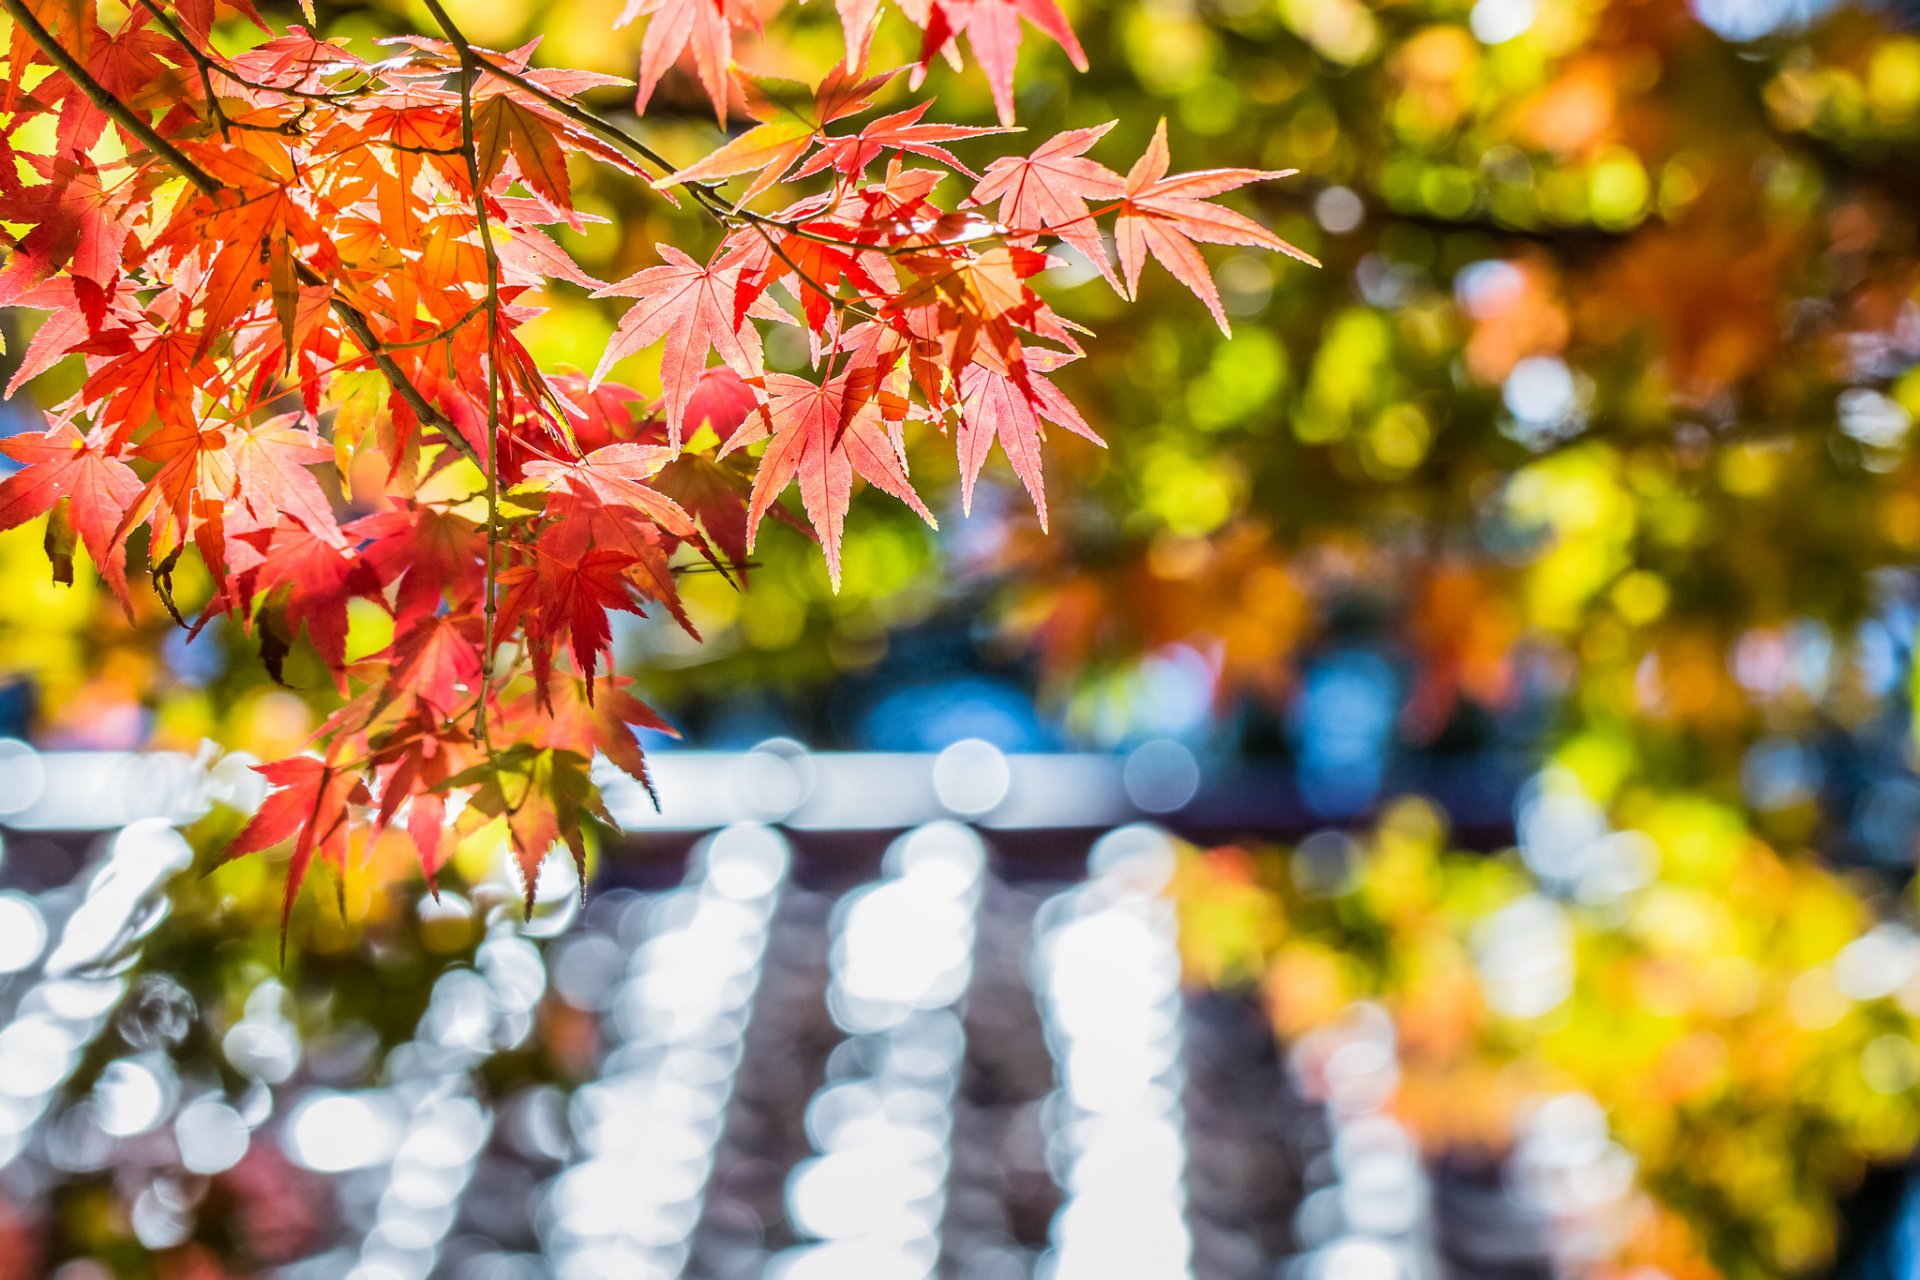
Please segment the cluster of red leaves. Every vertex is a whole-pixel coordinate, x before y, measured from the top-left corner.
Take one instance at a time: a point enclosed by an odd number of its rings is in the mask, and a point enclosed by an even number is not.
[[[352,825],[404,825],[432,878],[456,833],[503,819],[527,885],[556,841],[582,856],[581,814],[601,811],[588,766],[597,753],[646,783],[632,724],[662,726],[607,668],[614,612],[664,611],[692,632],[673,581],[676,555],[737,575],[764,516],[794,482],[838,584],[843,523],[856,474],[933,520],[906,475],[905,433],[912,424],[952,433],[967,496],[996,440],[1046,519],[1040,452],[1046,423],[1098,440],[1047,374],[1084,353],[1078,335],[1031,287],[1052,259],[1042,241],[1065,241],[1130,296],[1150,252],[1225,320],[1193,241],[1290,248],[1251,220],[1202,199],[1272,175],[1238,169],[1168,177],[1164,127],[1126,178],[1085,156],[1105,128],[1071,132],[973,175],[947,145],[994,131],[923,123],[924,103],[836,134],[828,126],[865,111],[894,74],[839,70],[818,88],[735,73],[756,126],[681,173],[648,178],[649,149],[576,101],[609,77],[530,66],[532,48],[494,53],[451,39],[400,38],[374,63],[299,27],[232,58],[209,47],[214,1],[144,4],[108,31],[85,0],[0,0],[16,20],[0,111],[0,221],[24,228],[0,273],[0,304],[47,310],[12,386],[71,356],[85,364],[82,390],[51,410],[51,427],[0,445],[26,467],[0,485],[0,529],[46,513],[57,573],[80,541],[123,601],[130,544],[171,606],[170,571],[191,548],[217,585],[202,619],[226,613],[257,635],[272,670],[303,631],[346,699],[319,732],[316,753],[261,768],[277,789],[230,849],[231,857],[294,841],[287,908],[314,854],[342,869]],[[586,274],[542,227],[584,223],[570,196],[569,154],[695,198],[724,230],[706,262],[663,244],[660,264],[608,285]],[[591,381],[541,369],[516,334],[535,311],[527,295],[560,282],[632,302]],[[984,61],[1017,9],[1064,34],[1050,0],[923,4],[930,54],[966,29]],[[642,49],[642,96],[687,38],[707,70],[728,46],[704,25],[733,6],[665,0]],[[369,449],[386,461],[381,508],[345,521],[329,471]],[[601,379],[622,356],[664,342],[660,404]],[[391,646],[349,663],[346,606],[357,597],[393,616]],[[760,332],[772,323],[805,329],[812,373],[769,373]],[[776,183],[811,179],[821,188],[770,214],[747,206]],[[440,472],[471,463],[483,492],[438,499]],[[858,63],[872,3],[843,4]],[[702,423],[723,441],[709,456],[682,447]],[[752,480],[727,454],[761,445]],[[1095,220],[1114,218],[1118,275]],[[965,180],[957,203],[933,199],[955,173]],[[744,194],[723,199],[713,184],[747,175]],[[248,0],[218,2],[256,21]]]
[[[1088,60],[1056,0],[896,0],[899,11],[923,32],[922,49],[912,77],[917,88],[936,56],[960,69],[959,37],[965,33],[974,56],[987,75],[1000,119],[1009,126],[1014,122],[1013,79],[1024,19],[1058,42],[1079,70],[1087,70]],[[644,112],[661,78],[690,49],[698,74],[723,127],[727,119],[728,77],[736,28],[759,34],[761,24],[752,0],[628,0],[616,24],[622,26],[644,15],[652,15],[642,46],[637,108]],[[835,0],[843,28],[849,66],[866,64],[881,11],[881,0]]]

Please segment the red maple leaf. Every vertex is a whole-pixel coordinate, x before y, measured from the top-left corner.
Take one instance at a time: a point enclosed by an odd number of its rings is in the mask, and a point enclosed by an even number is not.
[[[504,712],[509,721],[523,716],[528,726],[528,740],[535,745],[590,756],[597,750],[653,793],[642,750],[632,729],[635,725],[677,737],[677,731],[631,691],[632,677],[606,676],[589,681],[556,674],[547,687],[544,702],[535,694]]]
[[[292,838],[295,842],[284,894],[281,924],[281,956],[284,963],[286,939],[293,904],[316,851],[343,876],[345,869],[350,805],[370,805],[373,799],[363,779],[356,773],[311,757],[301,756],[252,767],[276,787],[223,854],[223,862],[261,851]]]
[[[1027,347],[1022,362],[1005,369],[975,363],[961,375],[960,421],[955,434],[962,481],[963,512],[969,512],[974,486],[995,439],[1034,502],[1041,530],[1047,530],[1048,520],[1040,446],[1044,432],[1042,421],[1051,422],[1104,447],[1102,439],[1089,427],[1073,404],[1042,374],[1075,358],[1069,354]]]
[[[344,694],[346,687],[347,602],[352,595],[379,599],[377,576],[356,552],[336,545],[296,521],[286,520],[270,528],[245,532],[233,541],[234,573],[222,597],[244,608],[257,596],[267,596],[268,633],[284,644],[304,625],[312,644]]]
[[[655,246],[664,261],[595,292],[594,297],[622,296],[640,299],[621,319],[589,384],[596,387],[616,361],[665,338],[661,370],[670,448],[677,451],[687,405],[713,351],[743,379],[756,379],[764,375],[764,359],[759,332],[735,307],[743,269],[736,265],[701,265],[677,248],[663,244]],[[770,303],[751,313],[770,317]]]
[[[591,678],[601,655],[612,651],[611,610],[643,615],[627,576],[635,558],[625,549],[597,549],[585,538],[573,538],[568,545],[539,545],[533,548],[530,561],[501,571],[498,582],[507,590],[500,612],[517,620],[524,631],[536,681],[543,687],[551,679],[554,647],[567,643],[579,674]]]
[[[358,539],[368,539],[360,554],[383,586],[397,585],[395,612],[398,621],[438,611],[444,602],[456,610],[468,609],[479,597],[484,583],[486,544],[483,528],[459,515],[434,506],[412,506],[366,516],[348,525],[345,532]]]
[[[823,545],[833,587],[838,590],[841,569],[840,546],[855,473],[904,502],[932,526],[938,525],[908,481],[904,460],[886,433],[876,400],[845,372],[820,385],[792,375],[769,375],[771,438],[756,474],[748,511],[748,551],[752,549],[758,526],[774,499],[797,479],[804,508]],[[737,432],[728,449],[745,443]]]
[[[389,681],[408,690],[444,716],[451,716],[471,700],[481,675],[482,618],[441,614],[416,616],[398,630],[386,655],[392,664]]]
[[[949,48],[960,33],[965,32],[975,56],[987,76],[1000,120],[1005,126],[1014,124],[1013,75],[1022,35],[1020,22],[1023,17],[1058,42],[1078,70],[1088,70],[1088,60],[1056,0],[935,0],[926,7],[925,33],[918,72],[922,76],[934,56]],[[842,0],[855,5],[860,0]]]
[[[10,529],[46,512],[62,501],[67,504],[66,518],[79,535],[102,576],[130,614],[131,606],[125,578],[125,547],[115,532],[125,512],[139,496],[142,486],[136,474],[109,447],[102,428],[83,436],[69,423],[60,423],[43,433],[24,433],[0,441],[0,452],[27,466],[0,483],[0,530]]]
[[[96,166],[83,156],[61,156],[38,164],[50,181],[23,187],[0,198],[0,215],[10,222],[32,225],[0,267],[0,305],[18,304],[28,292],[64,268],[70,277],[75,297],[91,327],[103,327],[106,303],[119,288],[122,259],[130,227],[121,211],[125,197],[116,184],[103,184]]]
[[[1051,231],[1086,256],[1117,289],[1118,284],[1087,198],[1106,200],[1120,196],[1126,187],[1119,174],[1083,154],[1117,123],[1112,120],[1096,127],[1072,130],[1057,135],[1026,157],[1003,157],[992,162],[970,196],[976,205],[998,201],[998,219],[1019,240],[1030,241],[1039,231]]]
[[[162,464],[123,515],[112,536],[117,541],[145,520],[151,522],[148,558],[156,566],[170,562],[190,537],[197,537],[210,566],[225,569],[224,534],[226,500],[234,496],[238,479],[230,451],[231,433],[218,427],[168,421],[135,449],[137,456]]]
[[[941,144],[1012,131],[1008,129],[919,123],[933,102],[929,99],[902,111],[872,120],[856,134],[823,138],[820,148],[792,173],[795,179],[808,177],[830,167],[848,178],[857,178],[885,151],[907,152],[933,159],[971,177],[978,176]]]
[[[1212,277],[1192,241],[1261,247],[1276,250],[1316,267],[1318,261],[1240,213],[1204,203],[1205,199],[1255,182],[1288,176],[1292,171],[1267,172],[1242,169],[1208,170],[1166,177],[1169,161],[1164,117],[1146,151],[1129,173],[1115,233],[1129,298],[1134,297],[1145,256],[1149,252],[1205,303],[1224,334],[1231,329]]]

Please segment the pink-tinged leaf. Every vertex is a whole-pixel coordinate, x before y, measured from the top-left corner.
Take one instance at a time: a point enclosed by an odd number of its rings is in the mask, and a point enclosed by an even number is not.
[[[688,513],[671,499],[647,484],[673,456],[667,448],[633,443],[618,443],[601,448],[574,463],[540,462],[527,466],[528,477],[567,487],[577,496],[606,506],[627,508],[677,538],[697,539],[699,535]]]
[[[773,433],[756,475],[748,509],[748,550],[752,548],[760,521],[779,494],[797,479],[804,509],[819,536],[835,591],[840,585],[842,536],[855,473],[896,497],[936,528],[937,523],[912,487],[901,458],[884,427],[876,399],[849,388],[849,375],[843,374],[821,385],[788,374],[768,377]]]
[[[334,463],[334,453],[330,445],[316,435],[299,429],[290,415],[255,427],[236,430],[229,451],[238,480],[237,495],[262,522],[270,522],[280,513],[291,517],[332,547],[343,548],[348,544],[335,519],[332,504],[307,467]]]
[[[89,339],[89,330],[86,315],[76,306],[52,312],[37,329],[22,356],[20,365],[7,385],[5,396],[10,398],[24,385],[51,367],[75,347]]]
[[[955,436],[961,471],[963,510],[969,512],[975,483],[996,439],[1033,501],[1042,531],[1048,526],[1041,446],[1044,422],[1051,422],[1104,447],[1104,441],[1089,427],[1075,407],[1041,372],[1068,362],[1070,355],[1030,348],[1025,361],[1008,372],[977,364],[962,372],[960,420]]]
[[[1256,182],[1284,177],[1291,171],[1271,172],[1237,169],[1212,170],[1167,177],[1169,156],[1163,117],[1150,144],[1129,173],[1115,228],[1116,246],[1124,278],[1124,295],[1136,297],[1141,270],[1149,253],[1206,304],[1222,332],[1230,334],[1230,326],[1216,288],[1194,241],[1260,247],[1282,252],[1315,267],[1319,262],[1240,213],[1203,203],[1204,198]]]
[[[837,0],[837,11],[842,24],[847,65],[860,66],[865,64],[870,52],[872,39],[878,23],[880,0]]]
[[[1113,127],[1113,121],[1098,126],[1060,133],[1026,157],[1003,157],[992,162],[970,196],[976,205],[998,201],[997,220],[1022,239],[1048,230],[1085,255],[1118,291],[1119,286],[1088,199],[1111,200],[1121,196],[1126,186],[1119,174],[1083,154]]]
[[[705,369],[709,352],[714,352],[742,378],[759,378],[765,371],[759,331],[743,316],[736,319],[735,300],[742,280],[740,267],[702,266],[672,245],[658,245],[664,265],[644,270],[595,292],[595,297],[624,296],[639,300],[620,321],[590,382],[597,387],[617,361],[663,339],[662,378],[670,448],[677,452],[687,405]]]
[[[659,81],[689,47],[693,50],[698,77],[706,89],[722,128],[726,125],[727,77],[732,60],[732,33],[735,26],[759,30],[759,21],[751,0],[629,0],[615,24],[621,27],[641,16],[653,14],[642,46],[636,110],[643,114]]]
[[[531,226],[520,225],[512,228],[511,235],[498,236],[499,252],[507,279],[512,280],[517,272],[530,284],[537,284],[543,279],[561,279],[590,290],[605,288],[607,284],[585,272],[551,237]]]
[[[884,151],[906,152],[928,157],[970,177],[978,176],[941,144],[1014,131],[1010,129],[918,123],[932,105],[929,99],[900,112],[873,120],[856,134],[825,139],[820,149],[793,172],[796,179],[806,177],[830,167],[848,177],[859,177]]]
[[[1013,76],[1022,35],[1020,24],[1023,17],[1061,45],[1076,68],[1084,72],[1088,66],[1086,56],[1056,0],[929,0],[916,18],[925,31],[920,62],[921,74],[936,54],[944,53],[954,62],[954,40],[964,31],[975,56],[987,76],[1002,124],[1014,124]]]

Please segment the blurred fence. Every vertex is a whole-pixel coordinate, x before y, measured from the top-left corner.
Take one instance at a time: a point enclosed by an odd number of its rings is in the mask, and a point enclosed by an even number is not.
[[[1056,1280],[1410,1280],[1447,1273],[1541,1275],[1539,1233],[1497,1188],[1428,1173],[1387,1108],[1394,1086],[1393,1027],[1371,1009],[1283,1056],[1252,1006],[1181,989],[1173,912],[1161,893],[1174,856],[1165,831],[1142,818],[1285,835],[1289,800],[1251,776],[1207,790],[1191,756],[1161,748],[1143,757],[1005,756],[977,742],[936,755],[814,755],[778,742],[742,755],[673,753],[655,759],[662,807],[608,782],[630,845],[608,856],[584,908],[565,859],[549,859],[540,914],[523,923],[512,888],[419,901],[423,924],[469,914],[478,942],[449,954],[408,957],[432,982],[423,1013],[395,1030],[290,990],[266,973],[237,996],[151,954],[189,850],[169,824],[190,816],[222,782],[183,758],[9,753],[0,772],[0,1196],[7,1210],[0,1274],[93,1278],[70,1225],[74,1197],[107,1189],[139,1247],[157,1254],[215,1240],[231,1262],[295,1280],[533,1280],[537,1277]],[[364,950],[329,967],[327,982],[364,993],[391,983],[395,957]]]

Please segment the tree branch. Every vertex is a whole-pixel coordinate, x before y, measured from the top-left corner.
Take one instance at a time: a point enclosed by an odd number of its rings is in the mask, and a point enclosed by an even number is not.
[[[526,76],[495,64],[463,41],[456,41],[464,63],[469,57],[490,74],[525,91],[565,117],[615,141],[660,170],[663,177],[678,171],[676,166],[624,128],[596,112],[549,91]],[[891,255],[905,250],[899,247],[868,244],[834,238],[787,221],[734,206],[721,195],[717,187],[704,183],[680,183],[700,206],[724,226],[735,227],[749,223],[763,229],[770,227],[830,246]],[[911,251],[939,248],[950,244],[975,243],[971,241],[935,242],[911,247]]]
[[[484,177],[477,149],[473,90],[483,70],[474,50],[438,0],[426,0],[427,9],[459,51],[462,68],[460,92],[461,102],[462,146],[472,192],[472,199],[487,272],[484,302],[487,332],[487,390],[486,493],[488,514],[480,688],[475,717],[474,738],[491,753],[486,701],[494,678],[500,531],[499,507],[498,440],[500,425],[500,391],[498,357],[500,318],[499,286],[501,269],[490,223]]]

